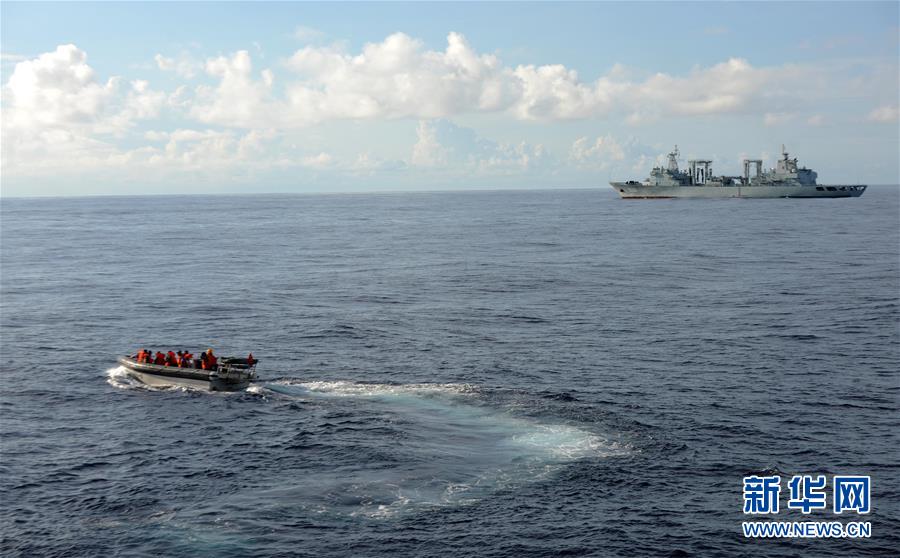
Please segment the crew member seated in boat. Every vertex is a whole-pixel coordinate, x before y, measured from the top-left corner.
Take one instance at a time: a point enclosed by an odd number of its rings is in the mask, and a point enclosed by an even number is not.
[[[165,361],[165,365],[173,367],[177,366],[176,361],[176,353],[170,350],[167,353]]]
[[[202,360],[202,369],[207,370],[213,371],[217,370],[217,359],[213,353],[213,351],[210,347],[204,354],[204,358]]]
[[[139,351],[131,358],[133,358],[139,363],[143,362],[145,357],[145,350],[143,349],[139,349]]]
[[[248,367],[253,367],[256,361],[253,356],[250,352],[247,358],[247,363]]]
[[[194,368],[193,359],[193,355],[189,352],[184,352],[182,355],[180,367],[185,368]]]
[[[157,351],[153,364],[160,365],[165,365],[165,362],[166,358],[165,354],[160,351]]]

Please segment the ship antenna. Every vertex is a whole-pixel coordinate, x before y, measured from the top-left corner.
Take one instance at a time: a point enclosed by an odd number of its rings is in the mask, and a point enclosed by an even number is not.
[[[678,148],[676,143],[674,150],[668,154],[668,162],[667,169],[670,171],[677,171],[678,167],[677,158],[679,154]]]

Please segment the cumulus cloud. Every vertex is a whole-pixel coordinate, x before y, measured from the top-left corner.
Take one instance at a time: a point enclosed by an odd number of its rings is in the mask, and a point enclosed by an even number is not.
[[[182,53],[176,58],[166,57],[161,54],[156,54],[154,59],[159,69],[165,71],[171,71],[182,77],[189,79],[194,78],[202,66],[201,64],[186,53]]]
[[[14,171],[23,167],[36,166],[45,169],[79,160],[83,165],[94,166],[116,158],[122,160],[121,154],[109,140],[96,136],[122,136],[140,120],[157,118],[166,99],[164,93],[151,89],[148,81],[136,80],[124,85],[118,76],[101,81],[87,61],[87,54],[74,45],[68,44],[34,58],[17,63],[8,81],[3,87],[4,112],[2,124],[4,169]]]
[[[422,42],[403,33],[393,33],[380,42],[366,44],[358,54],[345,52],[340,46],[305,45],[284,62],[292,74],[285,77],[284,93],[276,95],[271,86],[275,75],[267,69],[255,77],[247,51],[207,61],[206,72],[220,81],[216,87],[200,87],[191,113],[201,121],[229,126],[294,128],[334,119],[431,119],[478,112],[504,113],[520,120],[567,120],[621,114],[634,125],[669,116],[691,116],[731,113],[781,114],[797,109],[831,88],[823,86],[828,78],[819,68],[791,65],[758,68],[737,57],[709,67],[696,67],[686,76],[658,73],[639,80],[632,77],[633,72],[619,65],[592,82],[584,81],[576,71],[561,64],[504,66],[496,55],[476,52],[461,34],[449,33],[444,51],[426,50]]]
[[[93,69],[87,63],[86,54],[74,45],[59,45],[55,51],[42,54],[35,59],[18,62],[4,89],[5,96],[9,108],[5,109],[5,124],[17,128],[50,127],[82,124],[96,121],[103,113],[118,92],[119,80],[111,77],[104,83],[98,82]]]
[[[0,59],[3,63],[12,62],[17,62],[22,60],[26,60],[28,57],[24,55],[12,53],[0,53]]]
[[[200,86],[196,90],[191,115],[201,122],[248,128],[267,128],[279,122],[280,114],[278,107],[271,100],[271,92],[274,81],[274,74],[268,69],[261,71],[259,80],[253,77],[251,57],[248,51],[242,50],[229,57],[223,56],[207,60],[205,67],[206,73],[220,80],[217,87]]]
[[[593,139],[586,137],[581,137],[574,141],[569,151],[568,160],[570,164],[575,167],[590,170],[597,170],[626,169],[638,172],[647,171],[659,157],[657,150],[642,143],[634,137],[621,140],[608,134]]]
[[[365,152],[359,154],[350,168],[351,172],[357,176],[364,175],[372,176],[378,173],[388,171],[402,171],[408,169],[408,162],[400,160],[388,160],[377,156],[369,152]]]
[[[552,167],[553,162],[544,146],[539,144],[535,145],[524,142],[514,144],[500,143],[481,137],[472,129],[460,126],[443,119],[419,121],[416,130],[417,140],[413,147],[410,163],[417,168],[449,169],[453,172],[513,173]]]
[[[287,102],[296,122],[310,122],[336,118],[435,118],[468,111],[491,111],[506,108],[516,96],[515,85],[494,55],[476,54],[460,34],[450,33],[445,52],[424,51],[421,42],[401,33],[394,33],[381,42],[366,44],[358,55],[346,54],[336,47],[305,47],[294,53],[286,64],[301,79],[288,87]]]
[[[821,86],[821,78],[813,69],[794,66],[759,68],[753,67],[747,60],[734,58],[707,68],[695,68],[688,76],[679,77],[658,73],[641,83],[632,83],[621,100],[636,113],[649,112],[651,117],[657,118],[668,114],[692,116],[733,113],[776,113],[801,104],[803,99],[816,98],[816,88]]]
[[[900,117],[900,108],[896,105],[885,105],[873,109],[868,115],[867,119],[872,122],[889,123],[897,122]]]
[[[98,132],[117,133],[129,128],[138,120],[157,117],[165,101],[165,94],[151,89],[148,82],[143,80],[133,80],[123,94],[120,77],[112,77],[103,82],[97,80],[94,70],[88,65],[86,54],[74,45],[60,45],[55,51],[45,53],[34,59],[18,62],[4,89],[4,131],[31,134],[50,128],[76,129],[85,132]]]
[[[306,156],[301,159],[301,165],[307,167],[318,169],[322,169],[331,166],[334,162],[333,156],[325,152],[321,152],[315,155]]]

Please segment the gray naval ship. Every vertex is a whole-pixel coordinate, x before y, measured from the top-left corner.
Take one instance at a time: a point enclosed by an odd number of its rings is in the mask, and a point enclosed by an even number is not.
[[[743,159],[743,177],[712,176],[711,160],[690,160],[688,170],[683,171],[678,168],[678,145],[668,155],[667,167],[654,167],[645,181],[609,182],[623,199],[694,198],[827,198],[860,197],[866,189],[866,185],[820,185],[816,183],[817,173],[804,167],[798,167],[797,158],[790,158],[783,145],[781,158],[774,169],[762,170],[762,160]],[[754,167],[755,173],[751,177],[751,167]]]

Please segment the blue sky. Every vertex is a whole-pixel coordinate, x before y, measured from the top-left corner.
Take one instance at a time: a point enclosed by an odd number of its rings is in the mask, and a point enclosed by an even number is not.
[[[46,195],[505,188],[604,187],[608,179],[643,178],[661,155],[677,142],[684,155],[711,157],[717,173],[738,174],[741,157],[763,157],[771,165],[782,144],[819,173],[820,182],[899,183],[898,92],[898,3],[858,3],[330,3],[2,3],[3,195]]]

